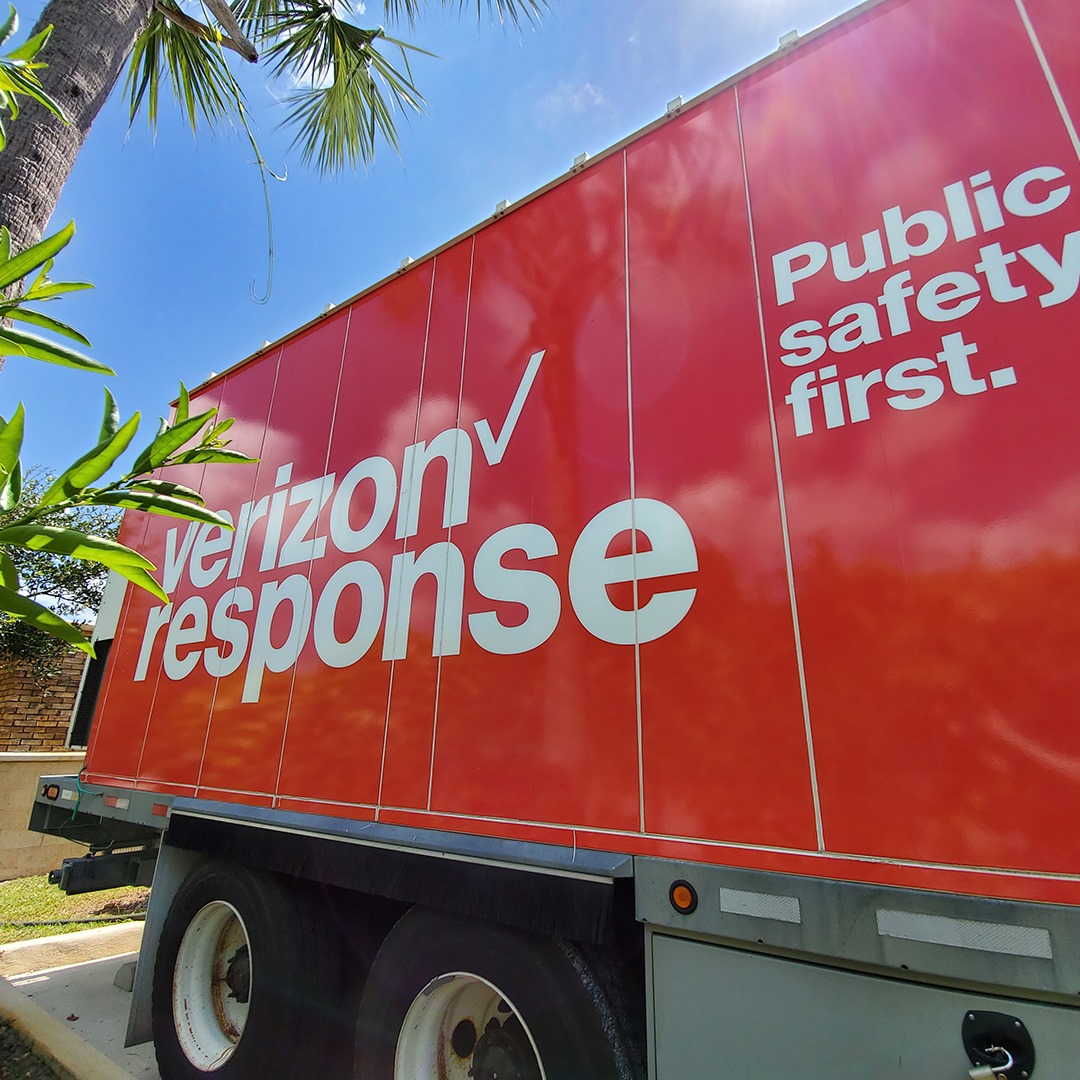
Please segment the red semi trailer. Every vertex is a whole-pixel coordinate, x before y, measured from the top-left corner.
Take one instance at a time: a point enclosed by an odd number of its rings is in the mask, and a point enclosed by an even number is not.
[[[122,537],[158,563],[171,604],[130,589],[104,613],[80,715],[93,721],[81,777],[43,777],[33,826],[83,838],[95,851],[57,874],[71,891],[154,876],[128,1039],[155,1038],[163,1076],[427,1078],[960,1077],[1080,1077],[1080,833],[1073,820],[1080,790],[1080,431],[1077,420],[1080,242],[1080,15],[1072,0],[881,0],[805,36],[526,199],[197,389],[193,403],[237,418],[234,444],[258,464],[177,469],[236,529],[128,515]]]

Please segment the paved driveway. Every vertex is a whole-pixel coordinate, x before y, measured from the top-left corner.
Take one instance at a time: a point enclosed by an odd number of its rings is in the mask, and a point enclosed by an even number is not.
[[[138,1080],[160,1080],[151,1043],[127,1049],[123,1046],[131,994],[115,987],[114,978],[123,964],[135,960],[137,954],[132,953],[7,977],[9,983],[63,1023],[74,1033],[95,1047]]]

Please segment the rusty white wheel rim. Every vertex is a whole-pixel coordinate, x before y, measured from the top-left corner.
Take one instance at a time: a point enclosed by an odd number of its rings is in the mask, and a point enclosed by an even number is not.
[[[534,1038],[510,1000],[498,987],[477,975],[455,971],[432,980],[414,1000],[407,1013],[399,1034],[395,1062],[395,1080],[467,1080],[478,1059],[474,1055],[486,1030],[493,1025],[503,1028],[512,1024],[518,1055],[529,1058],[530,1075],[547,1080]]]
[[[223,901],[212,901],[197,912],[185,932],[178,951],[174,970],[172,1003],[175,1028],[181,1048],[192,1065],[203,1071],[215,1071],[227,1062],[238,1045],[248,1018],[250,995],[239,994],[247,1000],[240,1000],[228,981],[231,967],[243,962],[241,950],[245,949],[250,984],[251,960],[249,938],[241,916],[233,906]]]

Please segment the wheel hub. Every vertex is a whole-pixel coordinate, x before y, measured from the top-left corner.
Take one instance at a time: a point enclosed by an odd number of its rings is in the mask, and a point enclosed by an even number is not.
[[[484,1033],[477,1042],[472,1056],[473,1064],[467,1074],[475,1080],[541,1080],[535,1058],[525,1030],[516,1016],[510,1016],[501,1027],[495,1017],[490,1020]]]
[[[250,996],[250,957],[248,945],[244,944],[229,959],[225,977],[225,981],[230,991],[228,996],[234,999],[239,1003],[248,1003]]]

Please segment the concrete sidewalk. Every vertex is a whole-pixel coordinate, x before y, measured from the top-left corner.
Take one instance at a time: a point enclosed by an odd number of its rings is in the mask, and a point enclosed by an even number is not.
[[[160,1080],[151,1044],[124,1048],[130,994],[113,984],[122,966],[135,960],[143,924],[129,923],[0,947],[0,1010],[0,1014],[12,1021],[26,1040],[68,1080]]]
[[[143,922],[133,921],[92,929],[0,945],[0,976],[10,977],[119,955],[138,951],[143,931]]]

